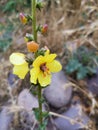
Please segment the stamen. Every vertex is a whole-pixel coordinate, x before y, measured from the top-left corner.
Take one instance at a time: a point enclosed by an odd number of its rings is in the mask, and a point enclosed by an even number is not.
[[[44,63],[40,65],[40,70],[43,72],[44,76],[49,75],[50,74],[49,69],[48,67],[47,69],[46,63]]]

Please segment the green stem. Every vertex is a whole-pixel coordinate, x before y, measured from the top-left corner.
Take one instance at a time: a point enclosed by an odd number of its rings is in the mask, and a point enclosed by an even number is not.
[[[42,93],[41,95],[42,89],[42,88],[39,84],[38,87],[38,97],[39,109],[39,122],[41,127],[43,119],[42,114],[42,103],[41,98],[42,100]]]
[[[37,42],[37,36],[36,23],[36,0],[32,0],[32,17],[33,19],[32,24],[32,28],[34,37],[34,41]],[[42,126],[43,121],[42,108],[42,100],[41,102],[42,96],[42,88],[39,84],[38,86],[38,96],[39,110],[39,125]]]
[[[34,37],[34,41],[38,42],[37,41],[37,36],[36,23],[36,0],[32,0],[32,19],[33,17],[32,28]]]

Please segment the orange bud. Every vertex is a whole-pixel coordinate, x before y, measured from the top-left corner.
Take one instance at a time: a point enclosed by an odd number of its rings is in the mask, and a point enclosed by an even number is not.
[[[36,52],[38,50],[39,46],[35,41],[29,41],[31,42],[27,42],[27,47],[29,52]]]

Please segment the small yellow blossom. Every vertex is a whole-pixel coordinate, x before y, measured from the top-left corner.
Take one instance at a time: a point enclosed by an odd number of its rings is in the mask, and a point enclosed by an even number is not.
[[[19,78],[24,79],[24,78],[29,70],[28,65],[28,64],[25,60],[25,55],[21,53],[12,53],[10,57],[10,61],[14,66],[13,70],[13,74],[17,75]]]
[[[33,67],[30,71],[31,78],[30,79],[31,83],[37,84],[37,80],[39,84],[44,87],[50,84],[51,82],[51,72],[54,73],[60,71],[62,68],[61,64],[57,61],[53,59],[57,58],[56,57],[56,54],[49,54],[49,51],[47,51],[45,55],[46,56],[41,56],[41,55],[37,57],[33,63]]]

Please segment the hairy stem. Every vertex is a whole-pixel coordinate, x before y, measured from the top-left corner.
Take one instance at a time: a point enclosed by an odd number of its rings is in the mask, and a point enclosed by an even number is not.
[[[32,27],[34,39],[35,42],[37,42],[37,36],[36,23],[36,0],[32,0],[32,16],[33,20],[32,23]],[[39,110],[39,124],[41,127],[43,122],[41,121],[43,121],[42,110],[42,100],[41,102],[42,96],[42,88],[39,84],[38,87],[38,96]]]
[[[32,0],[32,17],[33,19],[32,24],[32,28],[34,37],[34,41],[38,42],[37,41],[37,37],[36,24],[36,0]]]
[[[41,127],[42,123],[42,119],[43,121],[42,112],[42,103],[41,98],[42,100],[42,93],[41,95],[42,89],[42,88],[39,84],[38,87],[38,97],[39,109],[39,122]]]

